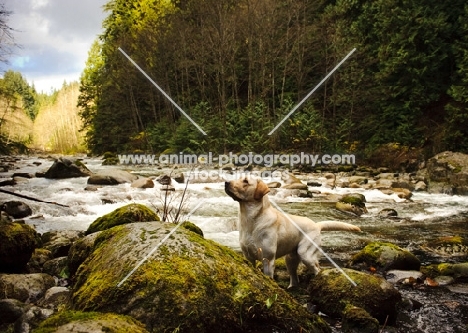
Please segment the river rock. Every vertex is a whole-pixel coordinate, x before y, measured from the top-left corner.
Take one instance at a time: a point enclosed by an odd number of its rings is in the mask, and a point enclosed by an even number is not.
[[[354,183],[358,185],[364,185],[368,183],[368,179],[366,177],[360,176],[351,176],[348,181],[349,181],[350,184],[352,184]]]
[[[324,269],[310,282],[309,289],[310,297],[312,303],[317,305],[317,310],[334,317],[342,317],[347,305],[355,306],[363,309],[382,324],[386,322],[391,325],[395,322],[397,315],[397,306],[401,300],[401,295],[391,284],[381,277],[348,269],[343,270],[356,284],[355,287],[337,268],[333,269]]]
[[[51,251],[46,249],[40,248],[36,248],[33,253],[31,257],[31,258],[27,264],[27,271],[30,273],[40,273],[42,272],[42,268],[45,262],[46,262],[53,259],[53,256]]]
[[[43,272],[56,277],[60,278],[64,278],[68,276],[68,267],[67,256],[63,256],[65,257],[61,257],[55,258],[44,263],[43,268]]]
[[[38,305],[43,308],[51,309],[56,310],[62,305],[67,304],[69,299],[71,295],[71,291],[67,287],[55,286],[48,289],[45,294],[43,298],[39,300]]]
[[[152,179],[148,178],[140,178],[132,182],[131,187],[134,188],[154,188],[154,183]]]
[[[343,196],[336,204],[336,209],[340,210],[340,211],[358,216],[360,216],[367,212],[367,209],[365,205],[366,200],[364,195],[359,193],[351,193]]]
[[[49,250],[52,254],[54,258],[60,257],[67,256],[70,248],[73,243],[84,235],[82,231],[68,230],[60,230],[58,231],[53,231],[47,232],[42,235],[43,248]]]
[[[68,256],[68,270],[69,274],[73,279],[73,276],[76,272],[78,268],[86,259],[92,252],[93,246],[94,248],[94,243],[97,237],[101,232],[95,232],[82,238],[73,243],[69,251]]]
[[[116,185],[126,183],[131,183],[139,178],[137,176],[131,173],[123,170],[111,169],[107,169],[105,170],[101,170],[94,174],[89,177],[87,183],[94,185]]]
[[[123,332],[136,333],[148,333],[143,324],[130,317],[111,313],[88,312],[74,311],[61,311],[50,317],[40,324],[38,328],[39,332],[63,333],[76,332],[111,333],[119,333]]]
[[[468,195],[468,155],[466,154],[446,151],[436,155],[428,160],[426,164],[427,175],[429,183],[428,190],[430,192],[438,192],[441,188],[444,189],[444,185],[447,185],[451,188],[451,193],[458,195]]]
[[[55,312],[51,309],[46,309],[36,306],[32,306],[15,322],[14,331],[16,333],[30,333],[39,326],[39,324],[49,317]]]
[[[0,299],[0,324],[6,324],[13,323],[24,314],[29,305],[26,304],[18,300],[14,299]]]
[[[443,263],[427,265],[422,267],[421,270],[424,274],[432,278],[439,276],[452,276],[455,278],[468,278],[468,262],[464,263],[458,263],[454,264],[450,263]]]
[[[420,270],[420,260],[410,252],[390,243],[380,242],[372,242],[366,246],[359,252],[352,257],[350,264],[351,267],[363,267],[365,270],[371,267],[385,271],[394,269],[399,270]]]
[[[20,272],[26,265],[30,259],[36,247],[39,236],[35,230],[30,226],[23,223],[13,222],[0,222],[0,272]]]
[[[137,204],[133,203],[119,208],[95,220],[88,228],[86,232],[86,236],[94,232],[106,230],[115,226],[130,223],[139,222],[143,222],[160,221],[159,216],[153,211],[147,207],[141,204]]]
[[[51,167],[45,172],[44,177],[51,179],[62,179],[80,177],[86,177],[91,175],[92,173],[83,163],[77,160],[73,161],[69,159],[64,158],[60,158],[55,161]]]
[[[284,189],[295,190],[307,190],[308,188],[309,187],[305,184],[301,182],[300,183],[296,183],[288,184],[283,186]]]
[[[343,312],[342,319],[342,331],[345,333],[379,333],[379,321],[371,316],[367,311],[359,307],[353,306],[355,305],[348,304],[345,308]]]
[[[401,280],[410,279],[417,281],[418,280],[422,281],[423,277],[423,273],[419,271],[411,270],[413,271],[395,270],[391,270],[386,272],[385,277],[387,281],[393,284],[403,281]]]
[[[157,332],[180,330],[182,332],[219,332],[300,331],[329,332],[329,327],[320,317],[311,314],[282,289],[271,279],[253,267],[238,253],[183,228],[179,228],[168,238],[168,233],[174,230],[174,224],[145,222],[121,225],[104,231],[97,237],[93,251],[77,270],[72,299],[75,310],[88,311],[111,312],[128,315],[142,322],[147,329]],[[150,249],[157,249],[153,255],[124,280],[133,268],[147,255]]]
[[[35,273],[31,274],[0,274],[0,299],[12,298],[24,302],[34,302],[41,298],[45,294],[46,290],[54,286],[55,286],[55,279],[50,275],[43,273]]]
[[[32,210],[26,203],[19,201],[10,201],[3,203],[0,208],[0,210],[4,211],[5,212],[9,215],[16,219],[21,219],[26,217],[32,214]]]
[[[398,217],[398,213],[395,209],[389,208],[384,208],[377,214],[379,218],[393,218]]]
[[[447,237],[441,237],[432,241],[430,241],[422,245],[422,248],[427,251],[430,251],[442,256],[464,256],[468,254],[468,240],[459,236],[449,236]]]
[[[428,190],[427,189],[427,184],[423,181],[419,181],[415,184],[414,189],[414,191],[419,192]]]

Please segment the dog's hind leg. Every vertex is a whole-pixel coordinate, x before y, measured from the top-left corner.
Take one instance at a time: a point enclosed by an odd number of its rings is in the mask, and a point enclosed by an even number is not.
[[[292,254],[288,254],[285,258],[287,270],[290,276],[290,285],[287,287],[289,288],[298,286],[299,282],[297,274],[297,269],[299,264],[301,260],[298,254],[296,253],[290,253]]]

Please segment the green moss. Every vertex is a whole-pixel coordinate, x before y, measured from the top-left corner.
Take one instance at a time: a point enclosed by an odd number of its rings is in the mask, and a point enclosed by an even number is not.
[[[91,312],[71,311],[61,311],[50,317],[40,324],[38,328],[32,331],[32,333],[55,333],[58,327],[74,322],[83,322],[96,321],[96,320],[109,323],[115,327],[110,327],[107,325],[103,325],[102,330],[114,333],[128,333],[131,328],[131,332],[140,333],[147,332],[143,325],[131,317],[108,313]]]
[[[202,230],[197,226],[191,222],[190,221],[186,221],[182,223],[181,227],[182,227],[195,233],[198,234],[203,237],[204,235]]]
[[[373,266],[374,268],[391,269],[406,269],[410,270],[412,269],[419,270],[420,266],[419,260],[411,253],[391,243],[381,242],[372,242],[366,246],[359,252],[352,257],[351,262],[352,266],[363,263],[368,266]]]
[[[115,153],[107,151],[107,153],[106,151],[103,155],[103,159],[115,158],[117,157]]]
[[[366,203],[365,197],[361,194],[360,194],[354,193],[356,194],[351,194],[343,196],[340,200],[340,202],[341,202],[353,205],[361,208],[365,207],[365,201]]]
[[[347,304],[343,312],[343,316],[342,327],[344,332],[374,333],[379,332],[379,324],[378,320],[372,317],[367,311],[363,309],[350,304]]]
[[[174,240],[169,239],[161,246],[119,287],[118,283],[135,267],[136,262],[164,238],[165,231],[174,229],[170,224],[155,225],[150,223],[141,223],[118,226],[103,232],[96,239],[94,251],[78,271],[73,298],[73,303],[76,309],[87,311],[116,311],[130,315],[139,320],[148,327],[158,327],[158,332],[179,330],[185,332],[200,332],[207,331],[238,332],[247,327],[251,329],[254,325],[269,327],[289,327],[298,332],[302,327],[304,332],[328,332],[328,326],[318,317],[310,314],[287,293],[276,285],[272,280],[253,268],[241,255],[228,248],[205,239],[199,234],[180,228],[173,234]],[[158,238],[146,237],[145,241],[135,245],[130,249],[125,243],[134,238],[129,233],[140,236],[143,228],[148,233],[158,230]],[[136,258],[129,261],[129,255]]]
[[[396,308],[401,300],[401,296],[398,291],[381,277],[347,269],[343,269],[347,274],[356,284],[355,287],[338,269],[329,269],[321,271],[311,282],[310,289],[311,301],[318,305],[319,310],[330,316],[341,317],[347,306],[352,305],[363,309],[382,323],[386,321],[388,315],[388,324],[395,321],[397,312]]]
[[[86,235],[90,234],[94,232],[106,230],[115,226],[130,223],[136,222],[140,222],[161,221],[158,215],[147,207],[143,205],[139,204],[130,204],[123,207],[117,209],[112,212],[101,217],[97,219],[91,224],[86,232]]]
[[[120,163],[120,160],[116,157],[109,157],[111,158],[107,158],[103,160],[102,165],[116,165]]]

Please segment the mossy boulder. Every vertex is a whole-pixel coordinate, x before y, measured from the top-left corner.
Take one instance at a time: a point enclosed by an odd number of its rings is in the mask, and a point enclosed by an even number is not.
[[[391,243],[381,242],[372,242],[359,252],[352,257],[350,264],[351,267],[354,267],[366,269],[371,267],[385,271],[394,269],[399,270],[419,270],[420,266],[420,260],[410,252],[399,247]]]
[[[70,311],[63,311],[55,314],[41,323],[38,328],[34,329],[31,333],[57,333],[80,332],[107,333],[146,333],[148,332],[141,323],[130,317],[126,316],[109,313],[90,312]]]
[[[396,321],[398,304],[401,300],[401,294],[394,288],[392,284],[386,281],[382,277],[348,269],[343,269],[347,274],[358,286],[354,286],[338,269],[327,269],[321,271],[315,278],[311,280],[309,287],[311,301],[318,306],[318,310],[330,316],[337,317],[342,317],[345,313],[346,308],[350,305],[361,308],[368,312],[371,316],[375,318],[382,324],[388,319],[387,324],[392,324]]]
[[[45,172],[44,177],[51,179],[61,179],[90,176],[92,173],[81,161],[77,160],[72,160],[64,158],[60,158],[55,161],[51,167]]]
[[[351,193],[343,196],[336,204],[336,208],[340,211],[358,216],[360,216],[367,212],[367,209],[365,205],[366,201],[365,196],[359,193]]]
[[[95,232],[80,239],[74,242],[70,249],[68,253],[68,271],[71,278],[75,274],[79,267],[93,251],[94,243],[96,239],[100,232]]]
[[[174,231],[174,224],[145,222],[126,224],[101,232],[95,240],[92,253],[79,267],[75,277],[72,300],[72,306],[75,310],[109,312],[128,315],[142,322],[150,332],[170,332],[174,331],[189,332],[270,332],[274,327],[276,331],[329,332],[329,327],[320,317],[311,314],[272,280],[253,267],[239,254],[180,226]],[[141,263],[143,257],[148,259]]]
[[[23,223],[15,222],[0,222],[0,272],[21,272],[31,258],[37,244],[38,234],[32,227]]]
[[[160,221],[159,216],[149,208],[141,204],[132,203],[128,205],[121,207],[95,220],[88,228],[86,232],[86,235],[99,231],[103,231],[116,226],[129,223],[140,222]]]
[[[433,278],[440,276],[452,276],[456,278],[468,278],[468,263],[459,263],[455,264],[447,263],[442,263],[438,264],[434,264],[421,267],[421,272],[430,277]]]
[[[379,324],[378,320],[374,318],[365,310],[359,307],[353,306],[355,305],[348,304],[345,308],[343,312],[342,321],[342,331],[346,333],[379,333]]]

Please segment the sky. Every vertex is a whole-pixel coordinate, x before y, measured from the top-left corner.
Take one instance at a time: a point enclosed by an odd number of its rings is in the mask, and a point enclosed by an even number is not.
[[[102,31],[102,22],[106,15],[101,8],[109,0],[0,0],[5,5],[5,9],[12,12],[8,19],[7,25],[17,31],[14,32],[15,42],[21,46],[15,49],[9,60],[9,64],[0,66],[2,72],[9,69],[20,72],[27,81],[35,86],[37,92],[49,93],[54,89],[60,89],[64,82],[78,81],[81,74],[84,69],[90,47],[92,43]]]

